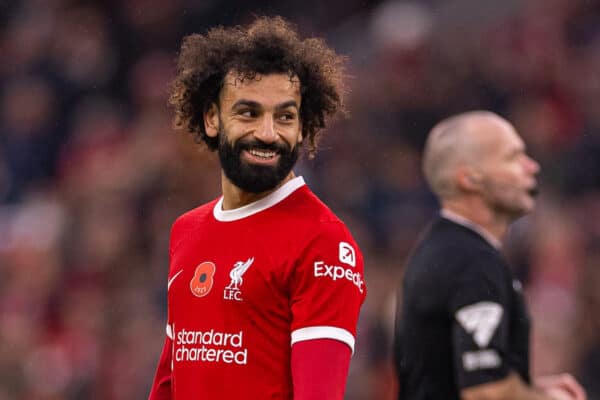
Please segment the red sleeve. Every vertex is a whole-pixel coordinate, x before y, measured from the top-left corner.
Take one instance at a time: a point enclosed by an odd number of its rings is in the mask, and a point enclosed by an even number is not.
[[[351,355],[351,349],[343,342],[331,339],[316,339],[298,342],[293,345],[291,363],[294,392],[294,400],[343,400],[346,382]]]
[[[149,396],[149,400],[169,400],[172,398],[171,393],[171,373],[172,351],[172,340],[166,335],[164,345]]]
[[[172,367],[173,339],[174,335],[172,322],[169,313],[168,298],[169,288],[175,278],[179,272],[172,276],[171,266],[174,250],[181,242],[181,228],[177,228],[182,225],[183,217],[179,217],[172,226],[171,231],[169,245],[169,257],[170,271],[167,283],[167,320],[165,340],[160,358],[150,392],[148,400],[172,400]]]
[[[359,311],[366,295],[363,271],[363,257],[358,247],[343,224],[339,222],[329,222],[320,224],[313,237],[309,239],[297,259],[290,285],[290,303],[292,315],[292,344],[306,340],[325,339],[335,339],[345,343],[353,350]]]

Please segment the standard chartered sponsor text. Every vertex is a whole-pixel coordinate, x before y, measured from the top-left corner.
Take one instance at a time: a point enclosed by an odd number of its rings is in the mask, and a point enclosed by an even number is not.
[[[181,329],[176,335],[175,340],[175,362],[187,361],[206,362],[222,362],[228,364],[247,365],[248,351],[243,345],[243,330],[236,333],[218,332],[213,329],[206,331],[198,331]]]

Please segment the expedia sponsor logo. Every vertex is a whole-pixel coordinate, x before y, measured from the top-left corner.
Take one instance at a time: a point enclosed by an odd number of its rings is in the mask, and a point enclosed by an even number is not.
[[[322,261],[315,261],[314,264],[314,276],[318,278],[321,277],[326,277],[336,281],[341,279],[351,281],[359,290],[362,294],[364,290],[364,281],[360,273],[355,271],[353,268],[347,268],[337,265],[329,265]]]
[[[354,249],[349,243],[344,242],[340,242],[338,248],[339,246],[339,258],[340,262],[347,264],[355,268],[356,262],[356,257]]]
[[[243,338],[243,330],[236,333],[219,332],[212,329],[208,331],[193,331],[183,329],[176,333],[174,356],[176,362],[187,361],[247,365],[248,353],[248,349],[244,347]]]

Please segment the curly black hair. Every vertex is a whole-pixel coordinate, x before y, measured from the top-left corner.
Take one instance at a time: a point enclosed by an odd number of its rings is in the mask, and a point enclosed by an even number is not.
[[[213,103],[218,104],[219,97],[226,75],[230,72],[236,73],[239,79],[253,79],[258,75],[274,73],[288,73],[291,79],[299,79],[301,94],[300,117],[302,124],[302,137],[308,140],[309,157],[313,157],[317,148],[317,139],[321,129],[326,127],[327,120],[338,111],[344,112],[343,96],[345,91],[344,82],[345,71],[344,66],[345,58],[337,54],[321,39],[315,38],[299,39],[297,32],[291,24],[280,17],[260,17],[247,27],[237,26],[228,28],[220,27],[213,28],[205,35],[193,34],[184,38],[179,57],[176,77],[172,85],[169,102],[175,107],[174,125],[191,133],[198,143],[204,141],[210,150],[217,150],[218,139],[207,136],[203,120],[203,116]]]

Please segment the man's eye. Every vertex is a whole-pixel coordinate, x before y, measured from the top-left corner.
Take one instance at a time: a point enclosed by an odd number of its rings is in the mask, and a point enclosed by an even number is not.
[[[250,110],[241,110],[238,114],[244,117],[251,118],[256,116],[256,114],[254,111]]]
[[[290,121],[294,119],[295,119],[295,115],[290,113],[286,113],[281,115],[280,115],[279,119],[283,121]]]

